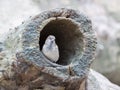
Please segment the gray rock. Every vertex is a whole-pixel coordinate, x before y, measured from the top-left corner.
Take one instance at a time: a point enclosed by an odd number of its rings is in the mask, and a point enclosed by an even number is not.
[[[87,82],[88,84],[88,90],[120,90],[120,87],[112,83],[105,77],[98,73],[99,72],[94,71],[91,69],[89,73]]]

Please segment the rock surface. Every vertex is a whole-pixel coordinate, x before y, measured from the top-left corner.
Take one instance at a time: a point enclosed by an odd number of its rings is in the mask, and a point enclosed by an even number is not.
[[[89,73],[87,81],[88,85],[88,89],[86,90],[120,90],[120,87],[110,82],[108,79],[97,72],[91,69]]]

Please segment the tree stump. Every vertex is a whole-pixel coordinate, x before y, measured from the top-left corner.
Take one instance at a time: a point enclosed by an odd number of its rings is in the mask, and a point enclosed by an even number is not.
[[[7,50],[8,48],[12,58],[8,58],[12,60],[11,69],[12,74],[8,76],[6,70],[3,75],[5,79],[0,82],[1,90],[86,90],[87,84],[86,85],[86,80],[88,75],[90,66],[95,56],[96,47],[97,41],[95,36],[95,32],[92,30],[92,26],[91,21],[88,17],[78,11],[72,9],[60,8],[61,9],[57,9],[46,11],[45,11],[34,17],[31,17],[19,26],[7,36],[8,38],[4,41],[6,42],[5,46]],[[56,42],[59,48],[59,52],[60,56],[58,61],[55,63],[51,62],[48,58],[47,59],[41,51],[46,39],[49,35],[54,35],[56,38]]]

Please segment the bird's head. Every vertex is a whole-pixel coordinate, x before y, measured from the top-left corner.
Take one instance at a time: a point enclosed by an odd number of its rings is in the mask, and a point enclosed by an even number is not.
[[[55,43],[55,37],[53,35],[49,35],[46,40],[45,42],[46,44],[50,44]]]
[[[50,35],[46,38],[52,41],[55,41],[55,37],[52,35]]]

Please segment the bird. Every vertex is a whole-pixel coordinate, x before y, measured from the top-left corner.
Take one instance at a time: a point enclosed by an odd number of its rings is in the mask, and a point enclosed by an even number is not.
[[[58,46],[55,41],[56,37],[55,39],[55,36],[51,35],[49,35],[45,41],[45,42],[42,49],[43,54],[52,62],[56,63],[58,61],[59,57],[59,50]]]

